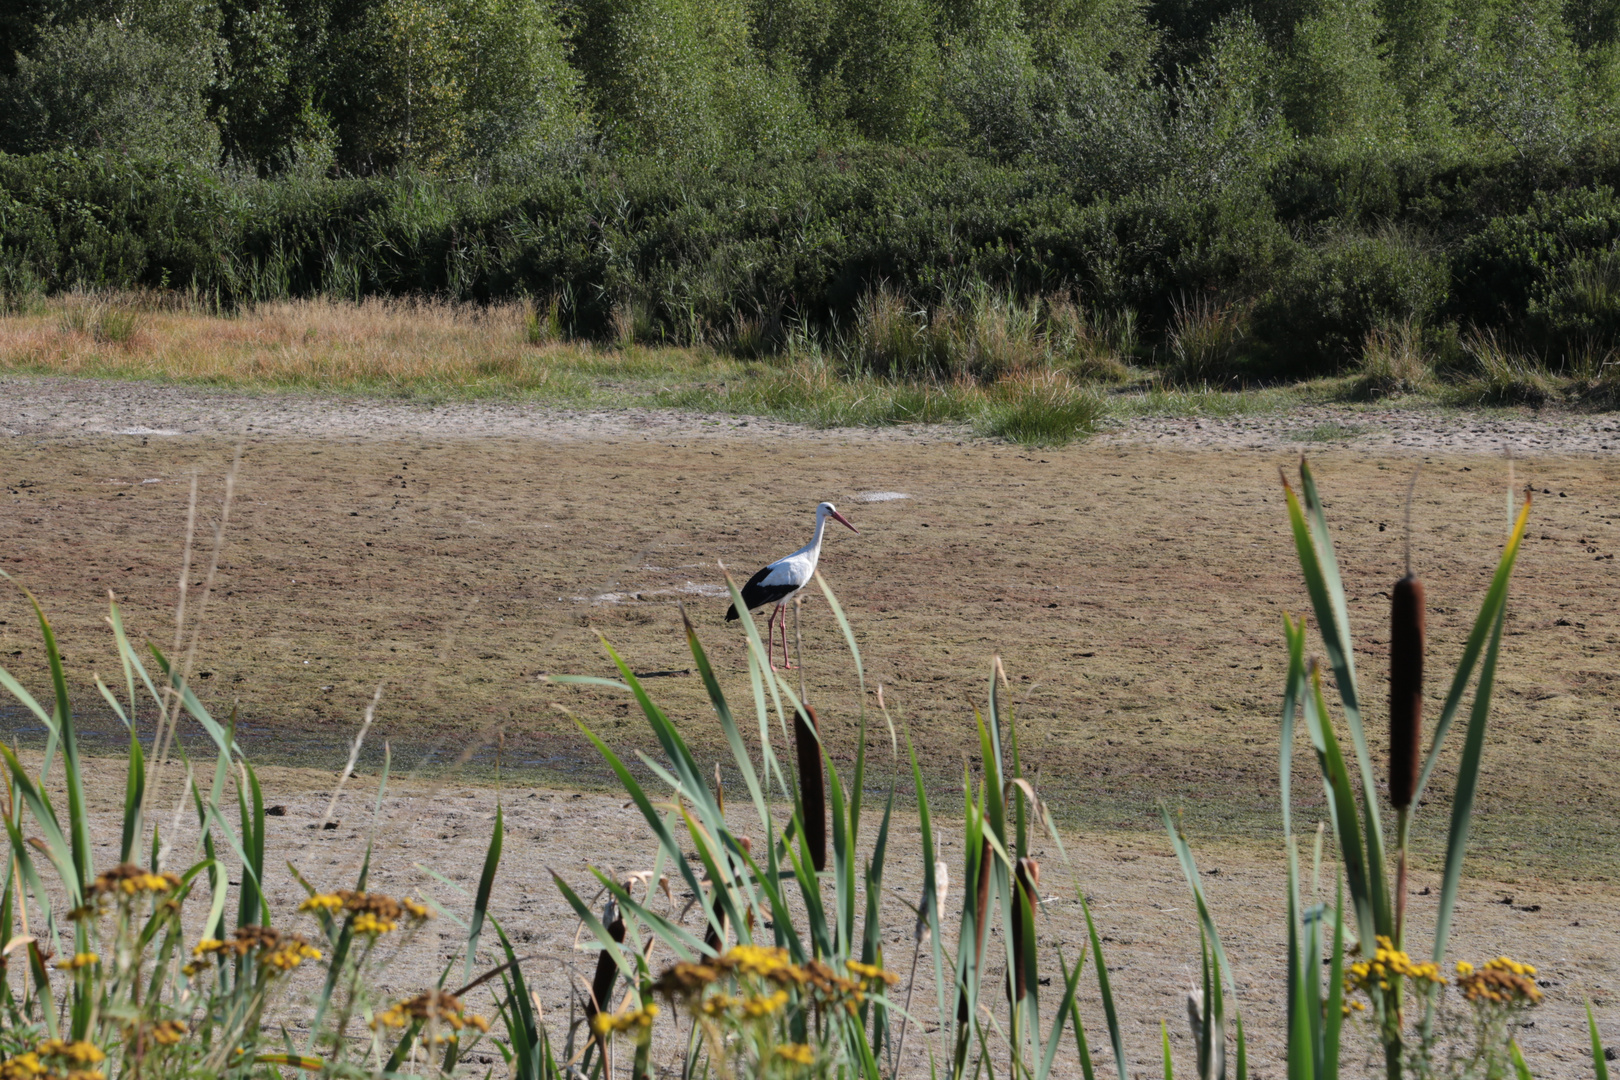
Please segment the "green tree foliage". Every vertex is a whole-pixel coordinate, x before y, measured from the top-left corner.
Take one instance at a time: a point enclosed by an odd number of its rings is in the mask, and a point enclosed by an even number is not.
[[[789,153],[808,144],[813,126],[792,72],[761,59],[752,49],[749,13],[741,3],[708,3],[703,0],[588,0],[580,5],[573,40],[588,91],[611,144],[625,151],[700,161],[717,161],[758,152]]]
[[[224,61],[216,7],[187,0],[141,0],[118,8],[67,10],[61,14],[83,16],[44,27],[30,53],[15,57],[15,71],[0,87],[0,128],[6,149],[17,154],[64,148],[108,150],[198,161],[217,160],[220,136],[210,114],[210,98]]]
[[[1401,141],[1405,137],[1404,107],[1391,76],[1383,24],[1373,0],[1320,0],[1318,7],[1298,23],[1291,42],[1284,106],[1290,125],[1302,138],[1326,140],[1347,151],[1376,150]]]
[[[376,0],[360,14],[335,23],[327,51],[330,82],[338,87],[334,111],[344,165],[363,171],[399,167],[456,171],[482,164],[525,161],[572,143],[587,131],[577,76],[567,63],[562,35],[549,9],[537,0]]]

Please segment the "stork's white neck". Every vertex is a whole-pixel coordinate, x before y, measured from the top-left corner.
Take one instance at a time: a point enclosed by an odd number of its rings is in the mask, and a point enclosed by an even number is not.
[[[808,546],[810,550],[818,551],[822,543],[828,512],[823,508],[818,507],[815,530],[812,540]]]

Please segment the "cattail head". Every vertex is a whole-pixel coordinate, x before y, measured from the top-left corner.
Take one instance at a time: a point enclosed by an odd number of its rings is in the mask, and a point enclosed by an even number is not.
[[[826,869],[826,800],[824,770],[818,737],[819,723],[814,708],[806,704],[801,711],[796,711],[794,723],[800,794],[804,815],[804,842],[809,849],[812,865],[818,872]]]
[[[1014,965],[1010,987],[1013,1000],[1020,1001],[1032,990],[1035,976],[1028,968],[1024,937],[1024,914],[1026,910],[1032,915],[1039,900],[1038,887],[1040,871],[1039,862],[1032,858],[1019,858],[1015,874],[1013,923],[1010,928]]]
[[[1411,806],[1418,778],[1421,753],[1421,711],[1425,639],[1423,586],[1415,576],[1409,573],[1396,582],[1392,592],[1390,656],[1390,757],[1389,786],[1391,802],[1396,809],[1405,810]]]
[[[591,999],[586,1004],[586,1011],[588,1016],[611,1008],[611,1000],[619,966],[607,950],[599,952],[596,970],[591,985]],[[625,924],[615,899],[610,898],[603,913],[603,922],[613,940],[622,944],[626,935]]]

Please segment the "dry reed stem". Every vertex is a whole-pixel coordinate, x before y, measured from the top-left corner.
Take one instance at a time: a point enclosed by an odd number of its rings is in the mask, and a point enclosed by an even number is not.
[[[339,777],[327,807],[318,824],[317,829],[322,830],[331,819],[346,782],[353,772],[364,740],[373,722],[377,706],[385,685],[380,682],[365,712],[362,724],[352,745],[346,765]]]
[[[190,623],[191,635],[179,672],[179,681],[182,687],[187,685],[193,668],[207,607],[213,591],[230,516],[244,445],[238,441],[231,466],[227,472],[219,517],[215,524],[213,548],[196,614]],[[154,757],[151,777],[146,789],[144,814],[161,781],[162,773],[178,727],[182,696],[172,675],[164,683],[164,701],[154,736]],[[176,612],[175,640],[170,656],[171,666],[179,655],[185,636],[187,621],[186,611],[192,555],[194,549],[198,477],[193,472],[188,509],[186,535]]]

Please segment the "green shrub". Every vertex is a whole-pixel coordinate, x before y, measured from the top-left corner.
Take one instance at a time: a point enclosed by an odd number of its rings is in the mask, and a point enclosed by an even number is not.
[[[1368,335],[1382,326],[1410,321],[1426,324],[1440,314],[1447,297],[1446,264],[1403,233],[1386,231],[1376,235],[1342,237],[1308,253],[1261,300],[1253,313],[1256,343],[1269,371],[1294,375],[1335,373],[1356,360]]]
[[[1616,301],[1611,252],[1620,244],[1620,202],[1610,187],[1597,187],[1561,194],[1537,193],[1525,212],[1493,219],[1462,244],[1454,260],[1452,295],[1447,311],[1465,325],[1508,333],[1524,348],[1556,361],[1591,348],[1608,348],[1617,343]]]

